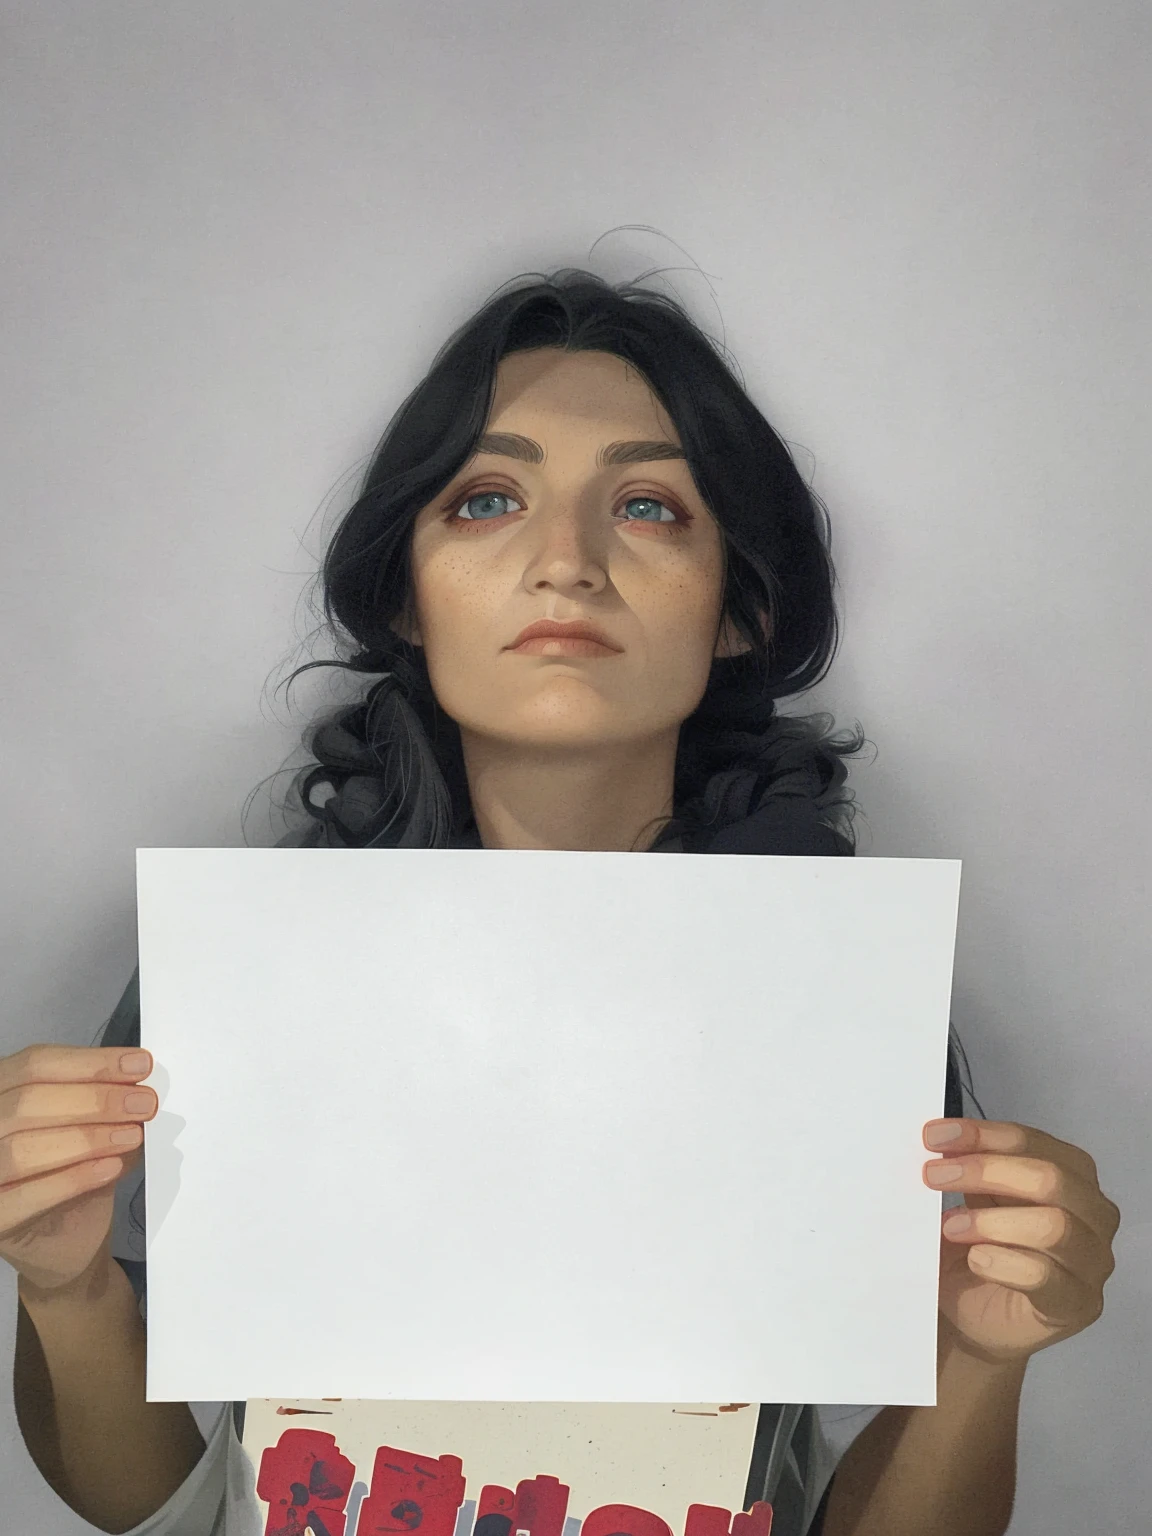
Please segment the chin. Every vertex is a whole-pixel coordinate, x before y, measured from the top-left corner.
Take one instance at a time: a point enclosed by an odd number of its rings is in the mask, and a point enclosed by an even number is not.
[[[652,709],[653,700],[628,691],[629,696],[608,697],[579,677],[559,676],[549,679],[548,685],[513,697],[494,691],[475,692],[459,712],[447,709],[464,733],[517,746],[526,751],[581,751],[637,745],[676,730],[694,706],[692,700],[663,699],[661,709]],[[682,713],[675,707],[682,702]]]
[[[519,738],[525,748],[534,746],[541,750],[568,750],[574,753],[601,750],[627,754],[629,748],[647,752],[656,740],[670,737],[674,742],[679,732],[680,722],[635,714],[625,716],[616,714],[578,720],[537,723],[534,728],[525,728]]]
[[[637,738],[636,721],[628,722],[605,712],[573,711],[568,713],[550,715],[546,718],[528,719],[516,723],[508,737],[527,748],[585,749],[601,745],[614,745]]]
[[[494,737],[527,750],[586,750],[590,748],[616,746],[639,740],[651,733],[652,727],[618,705],[614,707],[586,699],[582,700],[535,700],[530,707],[511,712],[502,720],[471,720],[467,726],[478,735]]]

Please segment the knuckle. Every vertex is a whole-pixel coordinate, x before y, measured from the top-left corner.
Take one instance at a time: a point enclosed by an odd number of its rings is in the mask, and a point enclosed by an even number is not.
[[[15,1122],[25,1124],[43,1119],[53,1114],[58,1108],[56,1101],[60,1092],[52,1086],[32,1081],[23,1085],[15,1091],[12,1108],[12,1117]]]
[[[1062,1192],[1063,1184],[1063,1179],[1059,1169],[1052,1163],[1041,1163],[1037,1172],[1037,1192],[1042,1199],[1055,1202]]]
[[[3,1076],[9,1092],[33,1073],[33,1053],[37,1048],[33,1046],[27,1046],[0,1059],[0,1066],[3,1070]]]
[[[988,1128],[995,1134],[995,1141],[1005,1152],[1015,1155],[1024,1151],[1032,1142],[1036,1134],[1033,1128],[1018,1122],[988,1122]]]
[[[35,1090],[28,1087],[20,1087],[13,1093],[11,1108],[11,1119],[17,1123],[33,1118],[35,1099]]]
[[[26,1131],[13,1134],[7,1141],[5,1151],[5,1158],[11,1174],[18,1178],[24,1175],[34,1160],[34,1142],[32,1133]]]
[[[1040,1240],[1050,1246],[1060,1246],[1066,1244],[1071,1236],[1072,1226],[1069,1214],[1060,1208],[1050,1207],[1038,1211],[1036,1217]]]
[[[1050,1259],[1042,1255],[1030,1255],[1026,1268],[1030,1288],[1038,1289],[1048,1284],[1051,1280],[1055,1271],[1053,1263]]]
[[[991,1152],[979,1156],[975,1161],[973,1171],[978,1179],[991,1187],[994,1192],[1002,1189],[1006,1192],[1013,1192],[1019,1182],[1022,1169],[1026,1166],[1025,1160],[1015,1155],[996,1152]]]
[[[18,1051],[10,1060],[18,1065],[22,1076],[34,1076],[49,1063],[53,1048],[42,1043],[33,1043]]]

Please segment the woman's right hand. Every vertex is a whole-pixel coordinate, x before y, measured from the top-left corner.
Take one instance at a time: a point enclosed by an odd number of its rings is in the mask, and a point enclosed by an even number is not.
[[[143,1139],[142,1123],[154,1117],[159,1103],[153,1089],[136,1085],[153,1070],[152,1055],[139,1049],[34,1045],[0,1060],[0,1254],[28,1284],[42,1291],[58,1290],[86,1272],[110,1234],[116,1182],[139,1163]]]

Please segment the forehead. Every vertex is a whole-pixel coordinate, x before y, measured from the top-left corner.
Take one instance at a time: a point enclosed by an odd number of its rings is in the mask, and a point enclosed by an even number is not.
[[[547,423],[553,432],[560,430],[598,435],[606,431],[611,437],[642,436],[676,443],[680,440],[668,415],[642,375],[625,360],[613,354],[592,351],[567,352],[555,347],[510,354],[499,362],[489,426],[514,431],[518,423],[527,431],[530,422]]]

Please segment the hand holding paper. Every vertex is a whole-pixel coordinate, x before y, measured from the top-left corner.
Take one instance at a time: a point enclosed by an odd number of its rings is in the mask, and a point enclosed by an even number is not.
[[[142,1123],[156,1111],[154,1089],[138,1084],[152,1069],[148,1052],[36,1044],[0,1060],[0,1256],[18,1272],[24,1286],[49,1295],[83,1277],[108,1240],[116,1181],[139,1162],[143,1140]]]
[[[996,1361],[1021,1360],[1088,1327],[1103,1311],[1102,1287],[1116,1267],[1110,1246],[1119,1226],[1119,1210],[1100,1190],[1095,1163],[1086,1152],[1034,1128],[1003,1122],[955,1121],[928,1128],[925,1143],[946,1155],[926,1168],[929,1186],[965,1194],[965,1205],[944,1216],[940,1307],[947,1326],[963,1346]]]

